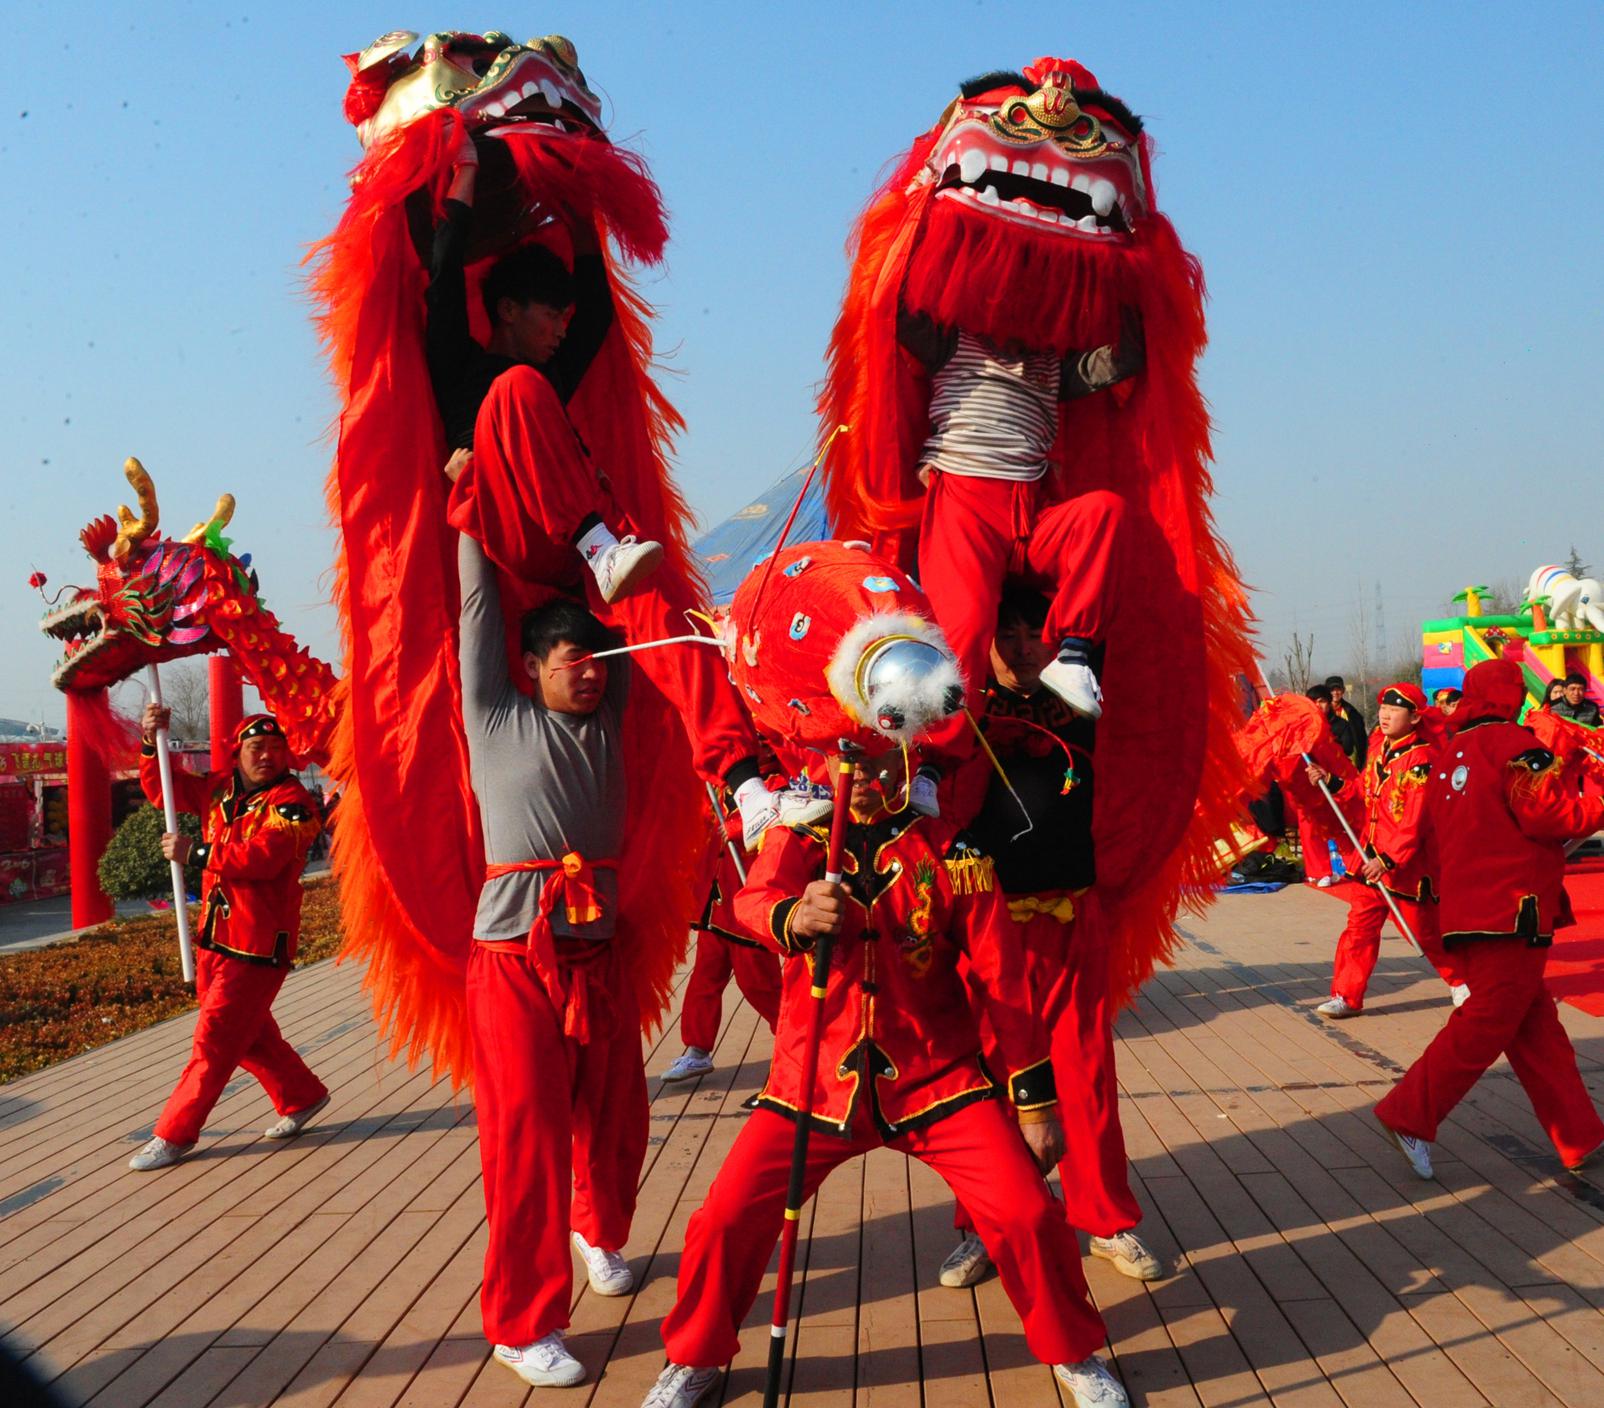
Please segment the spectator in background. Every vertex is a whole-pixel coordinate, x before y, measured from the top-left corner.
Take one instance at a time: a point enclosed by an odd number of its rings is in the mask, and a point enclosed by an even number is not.
[[[1433,695],[1433,703],[1445,717],[1451,716],[1457,707],[1462,696],[1460,690],[1452,687],[1443,687],[1435,691]]]
[[[1324,681],[1330,696],[1330,714],[1333,731],[1343,752],[1347,754],[1358,770],[1363,770],[1367,753],[1369,730],[1361,711],[1346,700],[1345,682],[1341,676],[1333,675]]]
[[[1554,714],[1591,727],[1599,727],[1601,723],[1601,712],[1598,704],[1586,697],[1586,678],[1578,673],[1570,673],[1563,681],[1561,697],[1557,699],[1545,698],[1545,707]]]
[[[1296,804],[1283,793],[1285,805],[1295,813],[1306,882],[1321,888],[1329,888],[1340,880],[1333,871],[1327,837],[1301,804]],[[1315,702],[1332,726],[1339,745],[1346,751],[1343,734],[1336,732],[1331,688],[1323,684],[1315,684],[1305,691],[1307,697]]]

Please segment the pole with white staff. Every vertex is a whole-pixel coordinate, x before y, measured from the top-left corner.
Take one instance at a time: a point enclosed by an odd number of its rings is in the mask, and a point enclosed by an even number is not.
[[[1363,849],[1358,837],[1325,781],[1321,779],[1316,782],[1357,855],[1363,856]],[[1418,954],[1425,955],[1392,895],[1384,886],[1377,884],[1376,888],[1384,900],[1399,931]],[[1260,665],[1261,680],[1269,698],[1277,697]],[[1310,769],[1316,766],[1310,754],[1303,752],[1299,755]]]
[[[182,862],[174,858],[170,863],[183,981],[193,983],[195,979],[195,968],[187,908],[186,889]],[[165,831],[171,834],[179,833],[178,813],[175,801],[173,771],[168,728],[164,725],[156,731],[156,752],[162,788]],[[153,662],[147,666],[146,673],[150,700],[159,708],[164,706],[158,669]]]

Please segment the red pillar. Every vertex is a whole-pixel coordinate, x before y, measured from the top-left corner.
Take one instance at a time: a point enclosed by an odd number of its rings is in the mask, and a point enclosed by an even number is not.
[[[90,713],[103,714],[110,709],[104,689],[83,695],[70,691],[66,693],[67,725],[69,871],[73,928],[103,923],[114,915],[114,904],[101,888],[97,866],[111,839],[111,776],[104,759],[89,745],[93,729],[85,720]]]
[[[208,687],[212,771],[224,771],[232,766],[231,739],[243,716],[243,683],[232,660],[227,654],[212,654],[208,659]]]

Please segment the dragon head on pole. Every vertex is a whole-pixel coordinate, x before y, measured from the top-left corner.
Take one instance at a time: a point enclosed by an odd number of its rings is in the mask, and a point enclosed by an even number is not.
[[[423,342],[429,230],[441,217],[464,132],[480,155],[467,274],[471,318],[483,318],[474,290],[495,257],[532,240],[570,258],[574,229],[592,228],[603,253],[613,297],[613,324],[566,410],[623,511],[694,579],[686,536],[690,515],[667,473],[668,446],[681,421],[652,378],[649,308],[631,286],[624,266],[658,263],[668,236],[661,197],[642,158],[611,141],[573,43],[557,35],[517,43],[503,33],[397,32],[346,58],[350,79],[344,105],[365,152],[351,176],[351,197],[337,228],[314,249],[311,285],[342,411],[328,497],[340,534],[335,585],[346,647],[345,702],[334,737],[331,769],[346,785],[334,861],[341,885],[348,954],[364,958],[378,1016],[393,1045],[460,1081],[470,1074],[462,982],[484,866],[478,816],[469,778],[454,642],[458,612],[455,532],[446,524],[445,439],[427,371]],[[648,1021],[661,1013],[695,895],[703,837],[644,825],[642,805],[626,824],[621,905],[644,956],[631,970]],[[651,782],[654,809],[693,815],[699,793],[681,733],[660,693],[637,679],[625,725],[626,760]],[[435,840],[428,866],[417,864],[416,838],[425,829]],[[504,602],[529,605],[517,582],[503,580]]]
[[[851,267],[820,402],[821,426],[854,425],[825,455],[826,498],[838,533],[869,538],[886,557],[908,567],[914,560],[924,491],[916,471],[929,424],[930,377],[898,343],[898,314],[922,316],[1004,347],[1064,354],[1117,342],[1128,322],[1141,323],[1146,369],[1104,393],[1061,403],[1044,500],[1110,490],[1124,498],[1132,570],[1108,631],[1102,677],[1105,705],[1097,736],[1095,818],[1099,899],[1112,907],[1120,936],[1114,982],[1128,993],[1174,945],[1177,903],[1202,897],[1212,879],[1212,839],[1225,832],[1242,773],[1232,742],[1235,676],[1251,668],[1245,592],[1209,517],[1210,422],[1195,371],[1206,341],[1202,271],[1156,203],[1150,138],[1139,118],[1075,59],[1044,57],[1018,71],[991,72],[964,84],[930,129],[914,140],[860,216],[848,244]],[[1182,681],[1188,706],[1170,712],[1153,707]]]
[[[96,586],[67,588],[67,599],[46,611],[40,630],[64,643],[64,653],[53,671],[53,682],[61,691],[86,694],[129,678],[147,666],[194,655],[227,651],[277,717],[295,754],[320,761],[326,754],[334,700],[333,672],[287,635],[267,608],[249,554],[233,555],[231,540],[223,535],[236,507],[233,495],[221,494],[212,515],[177,540],[159,532],[159,508],[154,481],[137,459],[128,459],[124,471],[135,495],[138,512],[121,505],[115,518],[105,514],[84,527],[79,540],[96,567]]]

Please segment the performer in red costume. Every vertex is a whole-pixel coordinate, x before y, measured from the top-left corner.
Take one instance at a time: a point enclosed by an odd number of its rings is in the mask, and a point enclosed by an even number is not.
[[[1065,1148],[1059,1176],[1068,1221],[1089,1234],[1091,1252],[1137,1280],[1159,1279],[1163,1266],[1135,1232],[1143,1214],[1129,1187],[1127,1155],[1119,1118],[1106,922],[1089,892],[1097,877],[1092,837],[1094,725],[1040,685],[1040,673],[1051,657],[1040,636],[1049,603],[1036,594],[1014,588],[1004,593],[990,655],[990,674],[983,727],[1011,788],[982,759],[971,765],[985,798],[970,832],[981,849],[997,857],[997,877],[1015,924],[1010,938],[1021,946],[1034,1008],[1049,1035]],[[955,1223],[964,1236],[940,1268],[941,1284],[951,1287],[973,1286],[989,1272],[992,1261],[962,1204]],[[980,991],[972,994],[991,1061],[995,1044]],[[1033,822],[1026,834],[1021,801]]]
[[[884,1143],[933,1166],[972,1211],[1023,1323],[1029,1346],[1084,1403],[1124,1404],[1124,1392],[1094,1352],[1106,1335],[1089,1299],[1072,1234],[1031,1156],[1050,1168],[1063,1151],[1045,1034],[1029,1010],[1026,980],[990,857],[969,846],[952,825],[886,807],[903,786],[901,759],[893,753],[876,780],[870,764],[855,769],[844,886],[822,881],[828,836],[814,827],[771,831],[735,904],[738,918],[785,958],[783,1003],[770,1075],[757,1104],[687,1231],[677,1299],[662,1328],[670,1361],[642,1408],[690,1408],[706,1395],[738,1348],[738,1331],[753,1302],[783,1217],[812,980],[807,952],[821,933],[839,934],[836,963],[829,971],[804,1194],[808,1197],[837,1165]],[[980,982],[1006,1063],[1006,1089],[1021,1125],[997,1101],[1003,1091],[986,1066],[957,965],[965,954]]]
[[[202,926],[197,940],[196,985],[200,1006],[191,1058],[155,1126],[153,1138],[129,1161],[135,1171],[149,1171],[175,1164],[194,1147],[210,1112],[237,1068],[243,1067],[264,1086],[280,1118],[265,1131],[270,1140],[297,1135],[329,1102],[326,1087],[280,1034],[270,1010],[296,955],[302,899],[301,872],[320,825],[311,796],[289,770],[290,758],[283,734],[272,715],[254,714],[241,721],[233,735],[234,768],[207,776],[173,771],[176,809],[202,818],[204,839],[198,845],[181,832],[163,835],[162,851],[170,859],[202,865]],[[169,723],[171,710],[150,704],[142,715],[141,785],[151,804],[164,802],[154,736]]]
[[[572,1296],[570,1238],[586,1261],[591,1289],[608,1296],[627,1294],[634,1281],[620,1250],[627,1240],[649,1130],[638,1008],[626,974],[639,938],[618,918],[619,860],[629,790],[621,736],[629,683],[629,664],[587,658],[611,643],[602,624],[576,603],[559,597],[526,614],[520,625],[523,673],[535,690],[526,696],[509,675],[496,574],[477,543],[464,535],[459,546],[463,712],[488,861],[466,981],[489,1234],[481,1299],[485,1331],[497,1359],[530,1385],[567,1386],[582,1381],[584,1369],[562,1344]]]
[[[1103,710],[1097,733],[1097,884],[1112,934],[1111,993],[1119,1005],[1178,942],[1173,921],[1181,897],[1203,898],[1214,880],[1214,839],[1228,831],[1243,778],[1230,734],[1238,718],[1236,677],[1252,670],[1243,587],[1209,520],[1208,415],[1195,376],[1205,337],[1201,271],[1159,209],[1152,181],[1152,143],[1138,118],[1078,61],[1044,56],[1020,72],[992,73],[965,84],[873,195],[851,234],[849,286],[830,342],[828,379],[820,399],[821,442],[843,423],[853,428],[828,446],[822,463],[832,521],[841,537],[870,539],[880,555],[918,572],[963,669],[971,706],[978,708],[1003,576],[1013,575],[1051,599],[1042,637],[1052,655],[1043,682],[1088,714]],[[952,767],[937,799],[926,777],[913,805],[947,811],[957,779]],[[1186,710],[1154,708],[1180,678],[1195,685]],[[930,739],[950,761],[968,748],[951,729]],[[1152,622],[1164,622],[1165,650],[1151,649]]]
[[[1426,707],[1424,692],[1414,684],[1398,681],[1378,693],[1378,725],[1370,737],[1362,781],[1365,815],[1359,834],[1363,855],[1347,923],[1337,941],[1330,999],[1316,1008],[1322,1015],[1339,1020],[1362,1012],[1365,991],[1379,953],[1381,929],[1390,915],[1383,891],[1391,895],[1423,952],[1450,987],[1456,1005],[1468,997],[1457,960],[1443,948],[1439,931],[1437,899],[1428,873],[1422,821],[1433,746],[1422,728],[1421,716]],[[1307,768],[1310,782],[1342,783],[1324,768],[1314,763]]]
[[[672,1083],[708,1074],[714,1067],[712,1056],[722,1021],[723,995],[732,977],[742,995],[773,1032],[779,1017],[781,987],[779,966],[772,951],[754,942],[736,920],[733,905],[743,881],[731,849],[735,838],[721,837],[720,854],[705,911],[696,925],[696,958],[682,999],[679,1029],[684,1050],[663,1073],[662,1080]]]
[[[535,538],[542,537],[540,558],[521,565],[539,581],[561,583],[573,576],[574,549],[593,573],[601,600],[609,603],[638,589],[663,560],[661,543],[618,540],[601,514],[611,500],[566,417],[565,408],[604,342],[613,318],[612,297],[594,226],[572,216],[567,222],[573,254],[573,271],[546,244],[529,244],[499,259],[484,280],[483,304],[491,335],[488,348],[472,336],[465,273],[479,158],[472,134],[463,127],[442,219],[435,231],[431,256],[426,343],[431,380],[449,447],[470,449],[481,440],[486,453],[511,469]]]
[[[613,299],[594,224],[566,211],[560,219],[572,251],[572,271],[545,242],[527,243],[498,259],[483,277],[483,302],[490,333],[488,348],[471,335],[464,270],[479,159],[470,130],[464,127],[432,254],[427,337],[430,374],[449,446],[477,450],[455,482],[449,512],[453,524],[478,539],[498,566],[524,582],[571,590],[580,560],[590,569],[602,613],[632,643],[685,635],[700,594],[676,566],[661,572],[663,545],[626,533],[621,542],[608,525],[629,523],[565,412],[613,324]],[[758,775],[756,737],[716,655],[692,647],[643,654],[641,664],[674,705],[692,741],[694,762],[708,780],[730,787],[743,817],[743,838],[749,849],[778,817],[777,803]]]
[[[1425,811],[1441,894],[1441,940],[1458,962],[1470,995],[1393,1090],[1376,1105],[1376,1117],[1422,1179],[1433,1177],[1429,1147],[1442,1121],[1500,1054],[1506,1055],[1565,1167],[1576,1171],[1588,1164],[1604,1142],[1604,1127],[1578,1071],[1576,1057],[1543,979],[1546,957],[1562,907],[1565,841],[1604,827],[1604,798],[1579,796],[1565,784],[1557,758],[1516,722],[1526,692],[1521,670],[1513,661],[1501,659],[1480,663],[1466,674],[1462,702],[1450,721],[1451,734],[1435,752]]]

